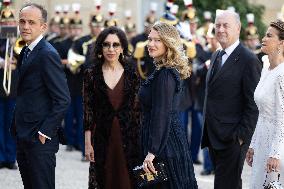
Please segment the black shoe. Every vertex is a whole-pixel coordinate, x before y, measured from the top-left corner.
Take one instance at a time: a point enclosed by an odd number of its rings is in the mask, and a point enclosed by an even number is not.
[[[203,171],[202,170],[200,174],[204,176],[210,175],[215,173],[212,172],[214,171],[204,170]]]
[[[72,150],[73,152],[73,146],[69,145],[67,145],[66,150],[67,151],[71,152]]]
[[[11,170],[17,170],[18,168],[18,166],[14,163],[6,163],[5,167]]]
[[[202,164],[200,160],[195,160],[194,162],[193,160],[193,164],[197,165],[201,165]]]
[[[5,164],[1,162],[0,163],[0,169],[4,168],[5,166]]]
[[[78,151],[82,151],[81,147],[78,145],[74,145],[73,148]]]

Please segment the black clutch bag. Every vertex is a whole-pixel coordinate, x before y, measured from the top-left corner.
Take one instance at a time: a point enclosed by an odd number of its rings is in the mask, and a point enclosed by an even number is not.
[[[133,170],[135,177],[137,181],[137,186],[140,188],[151,185],[167,181],[168,180],[168,176],[166,167],[164,163],[159,162],[154,165],[155,169],[157,172],[157,174],[151,173],[145,173],[145,171],[143,169],[143,165],[135,167]]]

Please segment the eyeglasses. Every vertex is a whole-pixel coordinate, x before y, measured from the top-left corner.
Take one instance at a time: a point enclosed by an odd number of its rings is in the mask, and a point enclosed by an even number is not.
[[[112,43],[104,42],[102,44],[103,49],[108,49],[108,51],[111,47],[116,50],[119,49],[119,46],[120,48],[121,44],[117,42]]]

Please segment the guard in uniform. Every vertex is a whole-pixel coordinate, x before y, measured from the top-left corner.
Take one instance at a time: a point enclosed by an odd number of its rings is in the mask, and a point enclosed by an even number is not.
[[[136,33],[136,26],[135,24],[132,20],[131,16],[132,14],[130,10],[126,10],[128,11],[125,11],[125,15],[126,21],[125,19],[124,29],[129,43],[128,47],[130,52],[132,53],[134,52],[134,48],[131,43],[132,38],[135,37]]]
[[[0,88],[0,168],[17,169],[16,163],[16,146],[15,142],[10,133],[10,129],[12,121],[13,112],[15,105],[16,91],[17,87],[18,75],[15,69],[17,64],[13,64],[17,61],[15,60],[9,61],[10,52],[14,45],[15,40],[17,36],[15,34],[18,32],[8,33],[4,34],[4,28],[7,26],[14,27],[14,31],[17,31],[17,24],[13,12],[9,7],[10,3],[8,0],[4,4],[5,7],[2,9],[0,17],[1,36],[0,41],[0,79],[1,83]],[[10,91],[5,91],[3,84],[2,86],[4,75],[4,69],[5,59],[12,64],[11,80]],[[9,36],[9,41],[10,41],[9,45],[8,52],[6,52],[6,46],[7,36]],[[7,71],[7,81],[10,80]]]
[[[182,12],[181,19],[184,23],[188,23],[190,32],[189,39],[190,40],[194,42],[196,44],[200,44],[202,48],[205,46],[206,42],[203,36],[197,32],[199,21],[198,17],[196,15],[196,10],[194,6],[193,5],[192,0],[184,0],[185,6],[188,8]]]
[[[60,52],[60,43],[65,40],[69,37],[70,30],[69,29],[69,25],[70,19],[68,13],[69,9],[69,5],[65,4],[63,8],[63,14],[60,18],[59,25],[60,30],[60,34],[59,35],[55,37],[48,41],[58,52]]]
[[[49,42],[56,38],[56,37],[60,35],[60,16],[62,9],[63,8],[59,5],[58,4],[55,8],[55,16],[52,18],[51,19],[49,23],[49,30],[47,34],[45,35],[45,39]]]
[[[207,31],[208,33],[209,25],[211,25],[213,23],[212,20],[212,16],[211,12],[207,11],[205,11],[204,10],[203,15],[205,21],[202,25],[202,26],[198,28],[196,32],[197,36],[204,38],[201,40],[204,40],[204,44],[202,45],[207,45],[206,37]],[[203,48],[206,48],[206,46],[203,46]]]
[[[220,45],[215,36],[215,31],[213,22],[208,25],[208,28],[206,36],[207,46],[205,51],[207,55],[207,59],[204,63],[204,61],[198,61],[198,63],[196,69],[196,84],[195,91],[197,95],[196,94],[195,105],[195,109],[198,113],[201,120],[203,120],[203,110],[205,95],[206,81],[206,77],[208,69],[210,64],[210,60],[213,53],[220,48]],[[203,170],[201,171],[201,175],[206,176],[206,175],[210,175],[214,173],[214,167],[210,157],[209,154],[208,148],[204,148],[203,151]]]
[[[113,26],[118,26],[118,20],[115,16],[117,4],[115,3],[109,3],[108,6],[108,16],[109,14],[108,18],[105,19],[104,23],[104,27],[107,28]]]
[[[85,57],[85,62],[82,66],[86,68],[92,65],[92,50],[93,50],[96,39],[96,38],[104,28],[104,18],[102,14],[98,13],[96,14],[91,15],[90,20],[89,26],[90,28],[90,34],[84,36],[76,40],[73,44],[73,48],[74,52]]]
[[[64,129],[67,142],[66,150],[71,151],[75,149],[81,151],[82,151],[82,160],[84,160],[84,145],[83,122],[83,105],[82,92],[83,78],[83,74],[79,66],[76,66],[76,64],[84,64],[84,59],[81,63],[74,55],[71,47],[72,47],[75,41],[79,38],[82,31],[82,21],[79,14],[80,4],[72,4],[73,11],[75,12],[75,15],[71,17],[69,23],[69,27],[70,35],[64,40],[60,42],[58,46],[60,47],[58,50],[62,62],[65,66],[65,71],[68,85],[71,98],[71,102],[68,108],[64,121],[65,125]],[[74,66],[74,61],[76,62]]]
[[[85,57],[85,62],[83,65],[83,67],[87,68],[93,64],[92,59],[92,54],[93,56],[92,50],[94,49],[94,45],[96,40],[96,38],[104,28],[104,22],[105,20],[103,15],[100,10],[101,8],[101,2],[97,1],[99,2],[96,2],[96,12],[91,14],[90,19],[89,26],[90,30],[90,34],[84,36],[75,41],[73,45],[74,52],[80,55],[86,56]]]
[[[151,3],[150,6],[150,12],[146,17],[144,24],[144,31],[133,38],[132,37],[131,43],[134,48],[134,57],[137,63],[137,68],[139,75],[141,79],[145,79],[154,71],[155,67],[153,63],[153,58],[150,57],[148,51],[147,47],[148,41],[148,36],[150,32],[150,29],[157,19],[155,13],[157,9],[157,4],[155,3]]]
[[[261,46],[258,33],[257,28],[254,24],[254,14],[252,13],[250,13],[246,15],[248,24],[247,28],[245,28],[245,42],[244,40],[245,45],[257,55],[258,59],[262,62],[262,58],[265,54],[261,52]]]
[[[186,6],[187,6],[187,10],[183,11],[182,16],[182,20],[189,23],[190,30],[191,36],[191,41],[195,47],[195,55],[191,57],[192,65],[192,73],[190,78],[188,82],[192,103],[192,105],[185,110],[181,115],[181,119],[184,126],[188,133],[191,133],[191,137],[189,137],[190,141],[190,145],[192,158],[194,164],[201,164],[201,162],[198,158],[199,149],[200,149],[202,130],[202,111],[203,107],[200,103],[199,97],[201,96],[203,91],[199,89],[203,86],[202,85],[201,78],[197,74],[197,70],[198,66],[206,61],[210,56],[204,51],[204,47],[206,43],[203,36],[198,35],[197,30],[199,20],[196,16],[196,10],[193,5],[191,1],[184,1]],[[192,130],[190,132],[187,130]]]
[[[96,38],[104,28],[105,20],[105,19],[102,13],[101,12],[101,1],[96,1],[96,12],[91,14],[89,26],[90,28],[90,34],[82,37],[82,38],[78,40],[78,44],[76,41],[75,44],[77,50],[78,48],[78,53],[85,56],[86,60],[84,66],[87,67],[91,66],[93,64],[92,59],[93,51],[96,39]]]

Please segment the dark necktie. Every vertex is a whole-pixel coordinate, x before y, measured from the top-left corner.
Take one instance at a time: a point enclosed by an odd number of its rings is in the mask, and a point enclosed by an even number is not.
[[[215,76],[217,72],[221,69],[222,65],[222,56],[227,53],[223,50],[222,50],[220,51],[219,52],[213,65],[211,73],[211,79]]]
[[[24,52],[22,61],[22,65],[28,62],[27,61],[29,55],[31,51],[28,47],[26,47]]]

